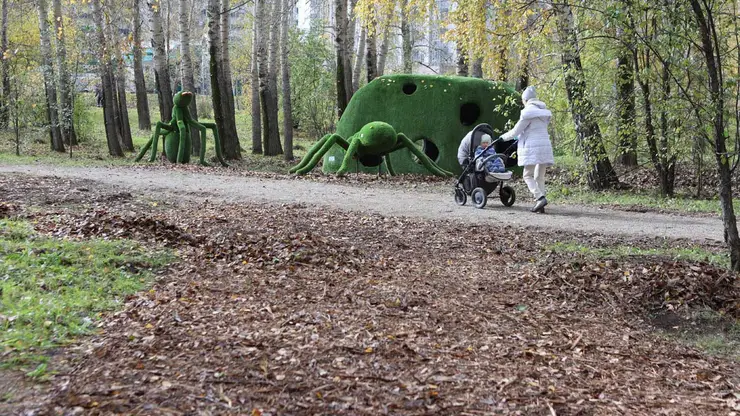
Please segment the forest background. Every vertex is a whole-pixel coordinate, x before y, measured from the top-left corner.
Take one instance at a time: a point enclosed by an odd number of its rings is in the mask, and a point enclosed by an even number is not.
[[[733,270],[740,269],[740,243],[732,201],[740,140],[740,55],[739,2],[729,0],[672,2],[660,0],[539,1],[359,0],[267,0],[261,1],[195,0],[2,0],[0,86],[0,150],[3,158],[64,159],[127,163],[150,136],[153,122],[170,119],[173,93],[183,88],[197,94],[190,111],[200,119],[216,121],[222,135],[224,156],[238,167],[284,172],[291,161],[325,133],[333,132],[336,122],[355,91],[383,73],[424,73],[478,77],[511,83],[518,91],[532,84],[554,113],[551,132],[559,167],[553,189],[555,197],[635,202],[721,212]],[[194,140],[193,152],[199,152],[199,142]]]

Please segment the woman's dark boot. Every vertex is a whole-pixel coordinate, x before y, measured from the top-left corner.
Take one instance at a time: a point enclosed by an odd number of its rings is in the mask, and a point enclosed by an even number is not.
[[[548,202],[545,196],[543,196],[538,199],[537,199],[535,204],[531,211],[535,213],[545,213],[544,208],[548,203]]]

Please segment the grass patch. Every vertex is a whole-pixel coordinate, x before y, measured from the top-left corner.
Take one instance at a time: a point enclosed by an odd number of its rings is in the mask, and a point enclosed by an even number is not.
[[[722,315],[712,310],[707,309],[692,312],[689,316],[680,316],[670,311],[662,314],[650,317],[650,323],[660,330],[662,334],[668,338],[704,351],[710,354],[734,360],[740,362],[740,322],[735,319]]]
[[[548,188],[548,199],[554,202],[568,204],[601,205],[629,207],[643,207],[661,210],[692,213],[708,213],[721,214],[721,207],[718,199],[700,199],[679,196],[672,198],[665,198],[655,194],[649,193],[610,191],[603,191],[599,192],[573,188],[569,186],[559,186],[555,185]],[[735,202],[735,209],[740,207],[737,198]]]
[[[679,247],[657,247],[648,249],[625,245],[620,245],[603,248],[598,248],[586,246],[577,243],[569,242],[558,242],[548,246],[547,249],[559,253],[574,253],[587,256],[604,257],[651,256],[669,257],[674,260],[686,260],[684,261],[706,262],[724,268],[729,268],[730,264],[728,255],[723,253],[713,252],[699,246]]]
[[[96,239],[81,241],[58,240],[39,235],[26,223],[21,221],[0,220],[0,345],[3,350],[1,366],[37,365],[28,375],[39,378],[46,372],[44,350],[68,343],[76,337],[94,332],[96,318],[103,312],[119,307],[127,295],[144,289],[152,280],[152,269],[163,266],[175,258],[167,251],[152,251],[135,242],[124,240],[109,241]]]

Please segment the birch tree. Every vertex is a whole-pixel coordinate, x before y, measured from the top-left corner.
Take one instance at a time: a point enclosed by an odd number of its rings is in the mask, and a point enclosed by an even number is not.
[[[561,58],[564,74],[564,80],[572,117],[575,123],[576,133],[588,171],[587,176],[590,189],[601,190],[615,187],[618,183],[618,179],[607,155],[604,145],[600,128],[596,120],[593,105],[587,94],[584,72],[581,61],[579,43],[574,21],[573,11],[569,5],[557,3],[552,5],[555,14],[558,37],[561,49]]]
[[[735,154],[735,164],[731,163],[731,153],[727,147],[728,133],[726,99],[725,95],[727,91],[738,92],[731,80],[726,79],[723,66],[723,59],[732,59],[732,54],[726,52],[724,39],[734,37],[736,43],[738,39],[738,12],[736,3],[719,2],[713,3],[697,0],[689,0],[691,11],[698,27],[699,41],[697,49],[703,57],[706,70],[705,86],[709,94],[708,107],[696,102],[694,109],[699,118],[708,122],[710,133],[703,133],[705,140],[713,145],[720,181],[718,190],[723,221],[725,241],[729,248],[732,271],[740,271],[740,238],[733,203],[733,171],[737,165],[737,154]],[[738,108],[739,97],[735,95],[735,106],[734,115],[737,134],[736,140],[740,138],[740,112]],[[731,21],[724,24],[718,21],[729,9]],[[735,67],[740,71],[740,51],[736,51]]]
[[[617,159],[618,162],[625,166],[637,166],[637,154],[636,150],[637,142],[636,110],[635,95],[635,63],[633,59],[632,53],[629,47],[621,46],[619,50],[617,61],[616,100],[616,105],[618,120],[617,133],[619,144]],[[630,44],[629,37],[624,35],[622,28],[618,29],[617,37],[622,39]]]
[[[269,25],[269,6],[266,0],[256,0],[257,4],[257,31],[256,36],[258,45],[257,50],[258,73],[259,83],[259,92],[262,114],[262,129],[264,154],[268,156],[278,154],[273,152],[275,147],[273,143],[277,141],[279,146],[279,133],[277,116],[277,109],[271,96],[271,89],[269,88],[268,63],[268,54],[269,30],[265,27]]]
[[[377,52],[377,76],[384,76],[386,63],[389,47],[390,38],[390,30],[386,27],[383,34],[380,47]]]
[[[65,150],[63,137],[59,122],[59,117],[57,101],[57,94],[53,63],[52,56],[50,30],[50,25],[48,19],[48,4],[46,0],[37,0],[36,5],[38,10],[42,64],[42,71],[45,89],[47,114],[49,123],[51,142],[51,149],[58,152],[64,152]]]
[[[112,74],[113,78],[112,82],[115,93],[113,97],[114,103],[114,117],[119,135],[120,142],[123,150],[128,151],[134,151],[129,119],[126,92],[126,76],[125,67],[121,52],[122,47],[119,28],[108,20],[107,28],[109,29],[109,37],[113,52],[112,59]]]
[[[152,44],[155,50],[154,55],[155,78],[157,89],[161,120],[167,122],[171,119],[171,115],[173,107],[173,94],[167,56],[168,50],[166,46],[164,32],[162,22],[163,17],[161,12],[162,8],[161,0],[149,0],[149,7],[151,12]]]
[[[147,131],[151,130],[151,120],[143,68],[141,41],[141,25],[142,25],[140,0],[133,0],[133,57],[135,89],[139,129]]]
[[[221,100],[223,123],[223,130],[221,130],[223,151],[224,157],[228,160],[237,160],[241,159],[241,152],[239,139],[236,127],[235,112],[235,104],[234,100],[229,47],[230,25],[230,0],[221,0],[220,25],[220,40],[221,44],[218,68],[220,70],[221,94]]]
[[[362,65],[364,61],[363,56],[365,55],[366,29],[362,27],[361,31],[356,57],[353,70],[353,85],[352,87],[354,91],[358,90],[360,86],[359,80],[361,73],[362,69]]]
[[[402,58],[403,72],[409,74],[413,73],[413,64],[412,57],[413,47],[411,35],[411,24],[409,20],[408,9],[408,0],[400,0],[401,29],[402,47]]]
[[[10,75],[8,58],[7,54],[9,53],[8,48],[8,0],[2,0],[0,30],[0,81],[2,84],[2,99],[0,102],[0,128],[5,128],[9,127],[10,116],[10,100],[11,94]]]
[[[257,19],[258,13],[258,5],[259,1],[255,0],[253,7],[253,33],[252,52],[250,74],[251,105],[252,135],[252,154],[263,154],[262,143],[262,128],[260,102],[259,77],[258,66],[258,49],[260,41],[258,37],[259,32],[258,28],[260,25]]]
[[[66,144],[73,145],[77,145],[77,139],[73,121],[73,100],[70,76],[67,65],[66,43],[66,37],[63,19],[61,0],[53,0],[53,10],[56,33],[56,54],[58,71],[59,101],[59,115],[62,135]]]
[[[281,147],[279,135],[278,116],[277,98],[274,94],[278,90],[270,85],[274,79],[270,73],[270,50],[271,34],[270,25],[273,24],[272,17],[272,5],[265,0],[260,0],[257,6],[258,22],[256,35],[257,41],[257,61],[259,84],[259,93],[261,105],[262,117],[262,126],[263,146],[264,154],[268,156],[273,156],[281,153]]]
[[[290,71],[289,52],[289,27],[290,13],[292,8],[289,0],[282,0],[281,29],[281,71],[282,77],[283,109],[283,118],[284,160],[289,161],[294,160],[293,151],[293,123],[291,99]]]
[[[120,145],[119,135],[114,116],[114,92],[112,71],[110,59],[109,48],[106,42],[103,20],[103,11],[101,5],[101,0],[92,0],[93,12],[93,18],[95,23],[98,40],[98,54],[100,62],[99,66],[102,82],[104,102],[103,108],[104,112],[104,122],[107,142],[110,156],[123,156],[124,154]]]
[[[350,69],[345,68],[345,59],[347,23],[347,5],[346,0],[334,0],[335,12],[335,37],[336,59],[337,107],[337,114],[340,119],[348,104],[347,95],[347,89],[345,71]],[[368,71],[371,69],[368,65]]]
[[[208,25],[209,67],[211,94],[212,104],[215,122],[219,131],[223,132],[224,128],[224,124],[222,100],[222,84],[219,79],[222,77],[220,66],[221,60],[221,50],[222,44],[220,38],[220,0],[208,0],[207,12],[208,18]]]
[[[178,21],[179,25],[181,65],[181,82],[183,91],[188,91],[193,93],[193,98],[189,106],[189,110],[191,115],[194,119],[198,119],[197,105],[195,97],[195,87],[191,51],[189,19],[188,0],[179,0],[179,17]],[[199,131],[196,129],[191,129],[192,154],[197,156],[200,152],[200,142]]]
[[[376,27],[370,27],[366,36],[366,55],[365,59],[366,63],[366,68],[367,82],[370,82],[379,76],[378,65],[377,47],[376,38]]]

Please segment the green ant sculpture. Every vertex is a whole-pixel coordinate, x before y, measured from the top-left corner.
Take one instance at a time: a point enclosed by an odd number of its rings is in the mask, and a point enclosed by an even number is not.
[[[389,174],[395,175],[389,159],[386,155],[395,151],[405,148],[412,152],[419,160],[422,165],[432,173],[438,176],[452,176],[452,173],[440,168],[437,164],[416,147],[412,141],[402,133],[397,133],[391,125],[384,122],[377,121],[366,124],[356,133],[346,140],[337,134],[328,134],[311,147],[299,164],[290,169],[290,173],[304,174],[312,170],[325,154],[331,149],[334,144],[339,144],[346,152],[341,166],[336,173],[341,176],[348,170],[350,161],[356,156],[364,166],[380,166],[385,161]]]
[[[221,154],[221,146],[217,129],[216,123],[200,123],[191,117],[188,107],[193,98],[193,93],[180,91],[173,98],[174,106],[172,112],[172,120],[168,123],[158,121],[153,136],[141,150],[135,160],[137,162],[141,160],[143,156],[151,146],[152,150],[149,162],[154,162],[156,158],[159,136],[165,136],[163,147],[164,154],[171,163],[189,163],[192,150],[192,145],[190,129],[194,128],[200,130],[201,141],[199,163],[204,166],[210,166],[205,160],[206,134],[207,129],[212,129],[214,137],[217,158],[223,167],[228,167]]]

